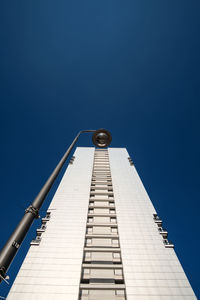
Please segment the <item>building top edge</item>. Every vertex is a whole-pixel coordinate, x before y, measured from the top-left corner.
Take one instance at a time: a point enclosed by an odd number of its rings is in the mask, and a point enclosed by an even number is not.
[[[109,149],[128,149],[124,147],[113,147],[103,148],[89,147],[82,147],[78,146],[78,147],[75,148],[78,149],[103,149],[101,150],[106,149],[104,150]]]

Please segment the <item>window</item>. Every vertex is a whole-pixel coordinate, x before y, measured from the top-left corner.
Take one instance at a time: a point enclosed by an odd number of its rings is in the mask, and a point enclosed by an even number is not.
[[[92,227],[88,227],[87,229],[87,233],[92,233],[93,232],[93,228]]]
[[[119,244],[119,240],[117,239],[112,239],[112,244],[114,245],[118,245]]]
[[[120,253],[113,253],[113,258],[116,258],[114,259],[119,258],[120,258]]]
[[[86,244],[88,245],[92,244],[92,239],[86,239]]]
[[[110,219],[111,223],[116,223],[116,218],[112,218],[112,216]]]
[[[115,269],[114,272],[115,275],[120,276],[122,275],[122,270],[120,269]]]
[[[86,252],[85,254],[85,258],[91,258],[91,253],[90,252]]]
[[[113,233],[117,233],[117,228],[111,228],[111,232]]]

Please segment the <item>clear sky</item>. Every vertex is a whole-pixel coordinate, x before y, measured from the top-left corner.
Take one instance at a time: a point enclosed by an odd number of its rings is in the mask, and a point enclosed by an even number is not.
[[[25,208],[30,204],[79,129],[93,129],[104,127],[113,133],[113,147],[126,147],[157,211],[169,233],[169,239],[173,241],[178,256],[196,294],[200,298],[199,223],[199,175],[200,161],[199,156],[200,144],[199,137],[200,55],[200,0],[129,0],[125,1],[117,0],[98,1],[94,0],[60,0],[4,1],[0,2],[0,118],[1,138],[0,157],[1,213],[0,242],[2,246],[22,216]],[[12,282],[29,246],[29,241],[35,237],[35,228],[40,227],[40,222],[36,221],[26,239],[8,273]],[[90,136],[85,136],[80,139],[79,146],[91,146]],[[9,288],[3,283],[0,287],[0,296],[5,296]],[[42,217],[55,190],[56,184],[41,212]]]

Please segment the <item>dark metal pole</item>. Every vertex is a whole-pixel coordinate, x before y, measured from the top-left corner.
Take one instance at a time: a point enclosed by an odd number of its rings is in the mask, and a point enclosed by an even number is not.
[[[4,278],[9,267],[18,250],[24,239],[34,219],[39,217],[39,211],[47,195],[53,184],[69,155],[72,149],[76,143],[81,133],[88,132],[95,132],[95,130],[84,130],[79,132],[66,152],[50,176],[37,196],[29,207],[25,211],[25,213],[21,220],[8,240],[3,248],[0,253],[0,282]]]

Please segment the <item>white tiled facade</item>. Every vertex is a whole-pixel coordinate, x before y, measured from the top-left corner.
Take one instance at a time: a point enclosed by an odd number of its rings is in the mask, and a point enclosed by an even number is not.
[[[167,300],[196,299],[191,287],[171,244],[167,242],[167,233],[162,230],[162,223],[158,218],[155,210],[130,159],[125,148],[109,148],[101,152],[92,148],[77,148],[74,154],[75,158],[69,165],[47,212],[47,218],[43,219],[41,227],[38,231],[38,236],[31,246],[7,298],[9,300],[101,300],[119,300],[124,299],[133,300],[148,299],[153,300],[162,299]],[[105,159],[101,157],[101,153],[105,153]],[[104,187],[105,177],[107,182]]]
[[[94,148],[77,148],[75,154],[75,159],[74,163],[69,165],[65,173],[49,208],[49,212],[51,212],[51,216],[49,220],[46,224],[46,230],[41,236],[41,241],[39,245],[32,245],[25,259],[13,285],[7,298],[9,300],[77,300],[78,298],[81,268],[82,262],[86,221],[88,208],[89,190],[93,165]]]

